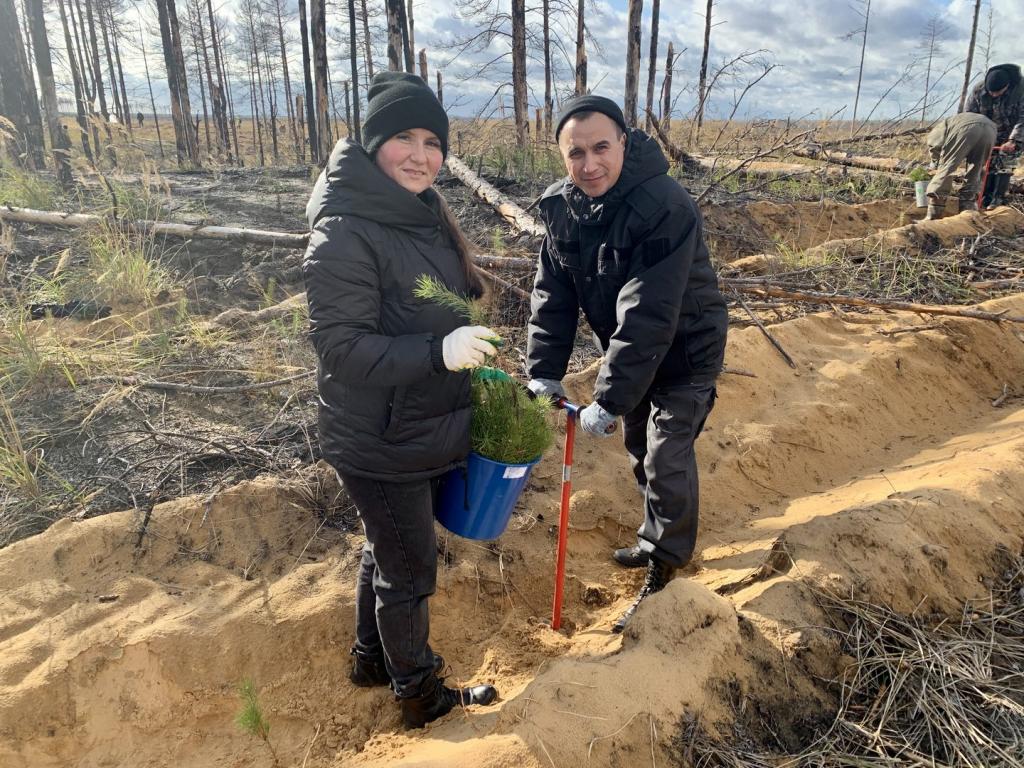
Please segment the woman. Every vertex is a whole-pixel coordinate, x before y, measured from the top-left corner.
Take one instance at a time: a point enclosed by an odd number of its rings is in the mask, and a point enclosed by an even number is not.
[[[495,353],[493,330],[480,326],[468,327],[455,311],[412,296],[418,277],[430,274],[459,294],[480,297],[482,290],[468,247],[443,199],[431,187],[448,149],[448,118],[426,83],[413,74],[389,72],[376,75],[371,84],[362,145],[341,139],[316,184],[306,211],[312,233],[304,264],[312,337],[319,359],[320,441],[324,457],[335,467],[361,518],[366,536],[356,590],[356,632],[351,679],[357,686],[391,685],[400,700],[406,727],[421,727],[459,705],[492,703],[498,693],[491,685],[451,690],[438,678],[444,662],[429,647],[428,597],[435,591],[437,555],[433,513],[437,478],[465,459],[469,451],[470,379],[467,371]]]

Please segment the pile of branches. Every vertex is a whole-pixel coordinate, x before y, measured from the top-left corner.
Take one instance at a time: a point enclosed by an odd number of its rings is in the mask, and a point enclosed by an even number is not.
[[[728,284],[734,286],[770,284],[777,288],[790,291],[814,291],[819,293],[934,304],[971,304],[979,301],[979,291],[984,291],[987,297],[1020,292],[1024,286],[1024,268],[1020,264],[1019,249],[1024,247],[1024,240],[999,243],[980,233],[976,238],[965,239],[953,247],[929,252],[903,247],[874,247],[863,251],[830,253],[822,262],[795,269],[779,269],[761,278],[728,275],[728,269],[722,270]]]
[[[988,599],[966,603],[960,618],[934,622],[918,615],[902,616],[882,606],[832,595],[820,595],[824,608],[833,618],[842,653],[853,659],[837,682],[839,705],[833,723],[798,754],[751,747],[748,739],[737,746],[712,738],[695,718],[685,719],[680,744],[686,763],[700,768],[724,766],[750,768],[869,766],[927,766],[931,768],[1020,766],[1024,757],[1024,556],[1011,557]]]

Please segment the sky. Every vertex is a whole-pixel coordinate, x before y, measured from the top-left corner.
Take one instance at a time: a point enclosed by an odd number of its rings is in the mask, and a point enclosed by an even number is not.
[[[865,0],[715,0],[708,72],[717,73],[727,61],[748,53],[748,63],[726,69],[716,82],[707,109],[709,117],[726,117],[735,109],[737,119],[853,117],[861,45]],[[973,8],[973,0],[871,0],[863,79],[856,117],[884,119],[921,110],[926,66],[922,40],[930,20],[935,19],[944,29],[932,68],[933,91],[929,119],[954,109],[963,79]],[[495,114],[500,99],[511,112],[511,65],[508,21],[485,49],[458,51],[459,43],[477,32],[480,22],[464,10],[468,0],[414,0],[415,45],[427,50],[432,86],[436,67],[442,68],[446,105],[452,115]],[[693,114],[703,40],[706,0],[661,3],[657,87],[661,86],[667,45],[670,39],[679,55],[673,74],[674,116]],[[627,0],[587,0],[587,23],[594,41],[588,44],[590,88],[621,103],[625,78]],[[972,81],[984,70],[986,48],[990,65],[1013,61],[1015,30],[1024,29],[1024,3],[1020,0],[983,0]],[[552,9],[563,5],[571,10],[552,19],[556,99],[566,98],[573,86],[572,60],[575,54],[575,0],[551,0]],[[347,2],[328,2],[329,57],[336,89],[347,76]],[[527,30],[539,40],[527,63],[531,112],[543,102],[544,77],[539,48],[541,22],[539,1],[527,3]],[[156,102],[164,106],[168,100],[152,1],[137,5],[150,32],[146,37]],[[123,51],[131,101],[148,111],[148,95],[140,52]],[[645,101],[650,35],[651,0],[644,2],[640,92],[641,107]],[[289,56],[292,82],[301,83],[301,52],[297,19],[290,22]],[[247,115],[248,91],[238,82],[234,88],[236,112]],[[511,0],[471,0],[500,13],[508,11]],[[220,12],[232,18],[238,0],[221,0]],[[767,68],[773,68],[738,101],[744,87]],[[200,110],[195,78],[191,78],[194,110]],[[384,60],[384,46],[376,45],[375,67]],[[367,0],[372,13],[383,6],[382,0]],[[184,0],[178,0],[179,17],[184,19]],[[383,31],[381,16],[371,23]]]

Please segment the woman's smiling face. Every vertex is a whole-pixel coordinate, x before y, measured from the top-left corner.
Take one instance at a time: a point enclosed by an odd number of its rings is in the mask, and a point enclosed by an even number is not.
[[[413,194],[419,194],[431,186],[443,161],[443,153],[440,139],[431,131],[421,128],[412,128],[397,133],[381,145],[376,154],[375,162],[384,173]]]

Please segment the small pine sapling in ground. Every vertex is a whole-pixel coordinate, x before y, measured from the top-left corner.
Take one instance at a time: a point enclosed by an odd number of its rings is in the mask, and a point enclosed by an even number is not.
[[[909,179],[913,182],[924,181],[930,178],[928,171],[923,166],[916,166],[910,170],[908,174]]]
[[[247,733],[262,740],[270,752],[275,766],[280,766],[278,757],[269,739],[270,725],[265,716],[258,698],[255,683],[250,679],[245,679],[239,687],[239,693],[243,706],[236,718],[236,723],[238,727]]]

